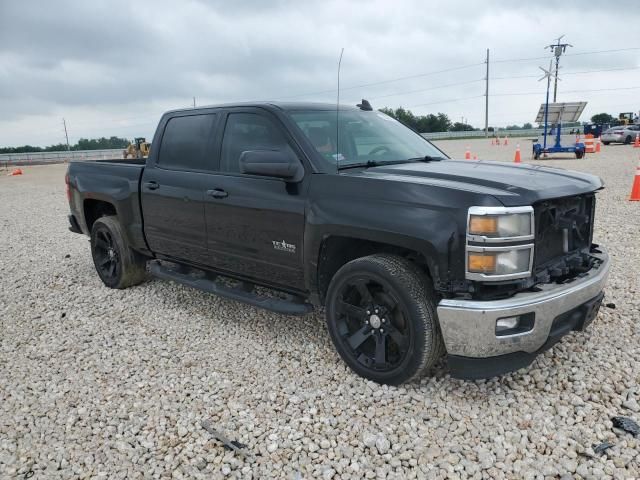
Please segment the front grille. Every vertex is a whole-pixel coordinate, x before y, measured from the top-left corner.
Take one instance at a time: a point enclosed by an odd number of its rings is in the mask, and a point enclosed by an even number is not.
[[[583,264],[591,246],[595,205],[595,194],[588,194],[571,197],[544,201],[534,205],[536,232],[534,264],[534,272],[539,273],[548,272],[552,277],[565,276],[571,273],[572,269],[582,270]]]

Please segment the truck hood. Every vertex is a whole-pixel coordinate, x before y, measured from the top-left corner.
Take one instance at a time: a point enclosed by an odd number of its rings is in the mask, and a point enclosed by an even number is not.
[[[603,188],[603,182],[599,177],[578,172],[551,167],[523,164],[512,164],[501,162],[458,160],[443,160],[443,161],[424,163],[419,162],[373,167],[353,174],[372,178],[439,186],[493,195],[506,206],[530,205],[538,201],[587,193]]]

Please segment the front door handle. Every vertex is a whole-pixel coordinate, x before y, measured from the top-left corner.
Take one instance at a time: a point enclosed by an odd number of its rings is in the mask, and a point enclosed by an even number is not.
[[[207,190],[207,195],[208,195],[214,198],[224,198],[228,196],[228,194],[225,190],[221,189],[214,189],[210,190]]]
[[[154,181],[148,181],[150,182],[145,182],[144,186],[148,189],[151,190],[155,190],[159,188],[160,187],[159,183],[158,183]]]

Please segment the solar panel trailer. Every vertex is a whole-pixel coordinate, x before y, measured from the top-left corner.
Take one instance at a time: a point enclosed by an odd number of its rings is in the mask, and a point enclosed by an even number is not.
[[[535,121],[539,124],[544,124],[543,139],[543,143],[533,143],[533,156],[535,160],[556,153],[573,153],[579,159],[583,157],[585,153],[585,144],[581,142],[568,146],[561,146],[561,130],[563,122],[576,122],[582,113],[585,107],[587,102],[566,102],[562,103],[542,103]],[[548,146],[547,137],[549,134],[549,124],[554,125],[556,130],[555,139],[555,144],[552,146]]]

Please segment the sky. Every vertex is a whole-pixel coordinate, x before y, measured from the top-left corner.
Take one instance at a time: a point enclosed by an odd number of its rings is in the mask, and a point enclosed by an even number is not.
[[[64,142],[63,117],[73,145],[80,138],[153,136],[159,116],[166,110],[198,105],[257,100],[336,101],[337,69],[340,50],[344,48],[340,79],[342,104],[353,104],[366,97],[375,108],[403,106],[418,114],[444,112],[453,120],[484,128],[486,50],[490,48],[489,125],[499,127],[533,121],[545,95],[546,82],[539,82],[540,66],[548,66],[552,54],[545,46],[564,33],[564,40],[572,45],[561,59],[558,101],[588,101],[582,121],[599,112],[617,113],[640,110],[640,8],[635,0],[617,0],[614,7],[581,1],[465,1],[397,0],[393,1],[213,0],[127,0],[93,1],[0,0],[0,146],[47,145]]]

